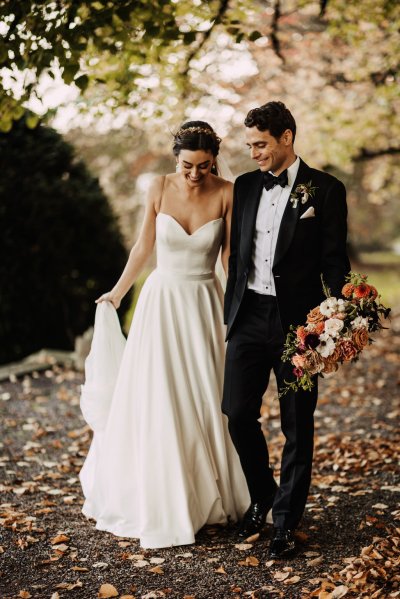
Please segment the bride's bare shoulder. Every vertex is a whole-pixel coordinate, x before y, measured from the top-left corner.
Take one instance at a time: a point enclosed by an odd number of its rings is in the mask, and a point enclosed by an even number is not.
[[[233,189],[233,183],[221,177],[216,175],[212,175],[215,186],[220,188],[222,190],[228,190]]]

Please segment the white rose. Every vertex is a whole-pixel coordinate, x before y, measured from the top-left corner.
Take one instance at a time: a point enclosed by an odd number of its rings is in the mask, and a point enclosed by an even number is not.
[[[336,337],[338,334],[342,329],[344,325],[343,321],[339,319],[335,318],[331,318],[327,320],[326,319],[324,330],[326,334],[332,337]]]
[[[335,343],[331,336],[325,333],[324,333],[319,336],[320,342],[320,344],[316,347],[316,351],[323,357],[327,357],[331,355],[335,350]]]
[[[354,330],[362,328],[368,328],[368,321],[367,319],[360,316],[357,316],[352,322],[351,324],[351,328]]]
[[[340,298],[340,299],[337,300],[337,311],[340,313],[344,313],[346,309],[348,303],[347,301]]]
[[[337,308],[338,303],[336,298],[335,297],[331,297],[323,301],[320,305],[320,312],[325,316],[330,317],[335,313],[338,311]]]

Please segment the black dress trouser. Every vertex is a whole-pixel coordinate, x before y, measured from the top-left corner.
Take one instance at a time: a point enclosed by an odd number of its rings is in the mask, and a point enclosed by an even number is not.
[[[244,298],[227,347],[222,410],[229,418],[229,430],[241,462],[252,502],[262,501],[272,492],[275,485],[269,462],[268,448],[259,422],[262,397],[268,386],[271,368],[276,376],[278,388],[282,388],[285,380],[293,380],[292,365],[288,362],[282,362],[281,358],[285,339],[280,320],[276,298],[246,291]],[[280,399],[281,428],[286,440],[282,455],[280,484],[273,507],[274,526],[289,529],[295,528],[301,519],[306,502],[311,479],[314,425],[313,416],[317,401],[317,380],[312,391],[289,392]]]

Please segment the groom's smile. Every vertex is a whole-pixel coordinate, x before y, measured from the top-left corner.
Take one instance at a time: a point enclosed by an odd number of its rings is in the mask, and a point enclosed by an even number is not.
[[[292,131],[286,130],[279,138],[275,138],[268,130],[261,131],[256,127],[246,128],[246,139],[250,152],[251,158],[255,160],[262,172],[266,172],[270,171],[278,175],[295,161],[295,156],[291,142],[292,138]]]

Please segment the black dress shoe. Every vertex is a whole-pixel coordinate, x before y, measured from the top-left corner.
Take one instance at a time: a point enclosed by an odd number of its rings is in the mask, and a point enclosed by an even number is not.
[[[276,492],[276,488],[271,495],[267,497],[266,501],[251,503],[242,520],[239,526],[238,535],[239,540],[243,540],[255,534],[260,532],[265,525],[266,521],[266,516],[272,507]]]
[[[290,557],[294,555],[296,548],[295,539],[293,531],[280,528],[274,528],[274,535],[270,545],[269,552],[269,557],[272,559],[282,559]]]

